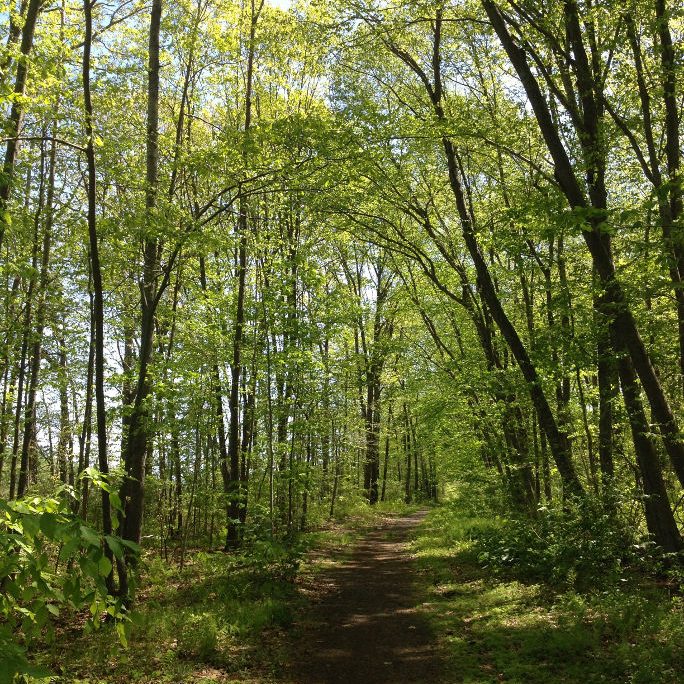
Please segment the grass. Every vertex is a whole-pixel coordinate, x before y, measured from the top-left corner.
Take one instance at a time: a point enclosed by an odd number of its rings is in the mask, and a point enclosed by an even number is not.
[[[461,516],[455,508],[444,506],[431,512],[418,531],[414,546],[422,582],[428,597],[426,608],[444,650],[450,682],[476,684],[499,682],[534,684],[558,684],[606,682],[625,684],[674,684],[684,680],[684,603],[680,597],[671,597],[667,591],[645,581],[624,586],[614,585],[585,592],[558,590],[549,585],[495,576],[479,564],[474,540],[481,530],[492,527],[493,522]]]
[[[214,683],[269,684],[275,681],[287,662],[286,636],[296,618],[316,592],[316,579],[319,574],[348,556],[356,540],[384,516],[402,514],[415,508],[388,504],[372,509],[366,505],[350,504],[339,512],[340,521],[303,534],[290,548],[258,540],[241,554],[193,552],[182,570],[150,552],[144,557],[138,595],[127,648],[121,646],[111,624],[104,623],[94,632],[85,635],[80,628],[78,616],[72,616],[60,625],[54,643],[39,645],[32,654],[36,663],[44,666],[55,675],[46,681],[55,684],[205,684]]]
[[[249,682],[253,671],[277,660],[275,635],[290,624],[297,601],[296,588],[288,574],[297,560],[297,554],[283,554],[280,559],[267,561],[223,554],[195,553],[182,571],[168,566],[155,557],[147,557],[141,583],[141,590],[126,649],[120,646],[111,625],[105,624],[96,632],[85,635],[72,628],[65,629],[50,647],[38,654],[41,662],[58,675],[52,682],[92,684],[103,682],[110,684],[134,682]],[[269,682],[269,672],[259,672],[259,681]],[[257,660],[255,655],[257,644],[262,652]]]

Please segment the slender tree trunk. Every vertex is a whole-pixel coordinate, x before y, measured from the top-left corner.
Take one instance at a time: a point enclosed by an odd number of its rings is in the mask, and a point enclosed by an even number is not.
[[[305,531],[307,526],[308,504],[309,493],[311,474],[311,466],[313,453],[312,446],[312,436],[310,432],[307,436],[305,468],[302,498],[302,505],[300,521],[300,530]]]
[[[24,388],[26,377],[26,364],[28,349],[28,321],[25,326],[21,348],[17,374],[18,375],[15,407],[13,427],[13,438],[10,467],[10,479],[9,498],[14,500],[16,492],[16,470],[19,451],[21,418],[24,398]],[[31,302],[30,296],[32,287],[30,284],[26,305],[26,317],[30,316]]]
[[[223,391],[220,368],[217,360],[212,365],[212,379],[211,381],[219,449],[219,465],[221,473],[224,491],[225,494],[230,488],[230,479],[228,453],[225,425],[225,420],[223,404]],[[208,290],[205,262],[204,258],[200,256],[200,279],[202,291],[206,294]],[[229,506],[226,501],[226,521],[228,522],[230,514]]]
[[[597,374],[599,419],[598,424],[598,445],[602,487],[604,494],[612,488],[612,479],[614,475],[614,463],[613,450],[614,444],[613,405],[616,398],[618,375],[617,366],[612,351],[609,328],[609,321],[605,321],[601,313],[602,307],[601,297],[595,297],[594,301],[597,335]]]
[[[329,489],[329,484],[328,480],[329,476],[330,448],[330,379],[329,356],[329,337],[326,329],[324,340],[321,345],[321,355],[322,359],[324,376],[323,381],[322,410],[323,428],[321,436],[321,443],[322,477],[320,493],[321,500],[324,499]]]
[[[628,356],[622,356],[618,363],[620,380],[633,438],[638,466],[641,474],[644,493],[644,504],[648,529],[657,544],[667,552],[676,552],[682,549],[682,540],[670,506],[658,456],[655,446],[649,434],[649,424],[641,402],[636,374]]]
[[[371,368],[368,373],[367,384],[366,417],[365,423],[366,431],[366,448],[364,470],[364,488],[370,504],[374,504],[378,502],[379,453],[380,419],[381,407],[380,403],[381,385],[378,368]]]
[[[58,371],[60,406],[60,414],[59,433],[57,451],[58,468],[60,480],[65,485],[69,483],[69,473],[73,473],[73,441],[70,421],[68,387],[68,370],[66,344],[64,333],[64,322],[62,322],[59,339]]]
[[[684,232],[680,224],[683,204],[680,172],[681,162],[680,119],[681,114],[677,91],[677,66],[673,41],[670,29],[670,14],[672,10],[668,8],[666,0],[655,0],[656,27],[658,38],[656,42],[660,59],[662,92],[665,114],[665,151],[668,183],[667,196],[669,204],[663,203],[662,192],[659,207],[663,228],[663,236],[671,254],[671,262],[670,271],[673,283],[677,309],[680,372],[682,388],[684,393],[684,246],[682,240]]]
[[[79,436],[78,474],[80,477],[84,470],[90,467],[90,456],[92,441],[92,420],[93,386],[95,367],[96,348],[97,344],[94,308],[94,299],[92,269],[92,260],[89,249],[87,254],[89,278],[88,285],[90,324],[90,331],[89,344],[83,417],[83,422]],[[88,509],[89,489],[88,479],[84,477],[77,480],[77,487],[80,494],[80,515],[87,520]],[[79,512],[77,505],[75,512]]]
[[[45,201],[45,219],[44,223],[40,272],[37,296],[37,305],[30,356],[30,379],[27,396],[18,491],[19,497],[24,495],[29,483],[29,463],[36,450],[36,395],[39,384],[44,329],[47,311],[50,259],[54,211],[55,176],[56,158],[55,125],[53,129],[53,137],[48,158],[48,170],[47,191]],[[41,206],[43,182],[41,178]],[[43,171],[43,162],[41,162],[41,176]],[[56,105],[56,112],[59,107],[59,101]]]
[[[390,400],[387,417],[385,432],[384,455],[382,481],[382,487],[380,501],[385,501],[388,469],[390,453],[390,430],[392,426],[392,404]]]
[[[329,513],[328,518],[329,520],[333,518],[335,506],[338,494],[338,488],[340,479],[342,475],[342,465],[340,461],[340,455],[336,445],[334,449],[334,474]],[[334,424],[333,426],[333,432],[334,430]]]
[[[0,420],[0,483],[5,459],[7,454],[14,402],[16,393],[19,365],[13,357],[17,350],[18,343],[21,339],[15,323],[19,317],[16,310],[17,302],[17,296],[20,290],[21,278],[15,275],[13,279],[11,288],[7,288],[4,307],[8,324],[2,351],[2,372],[4,387]]]
[[[9,364],[5,364],[2,381],[2,403],[0,407],[0,485],[2,482],[2,476],[5,460],[5,451],[7,447],[7,440],[9,427],[10,411],[13,396],[12,389],[15,385],[16,379],[16,365],[12,365],[12,371],[10,374]]]
[[[122,408],[121,423],[121,454],[127,454],[127,443],[130,431],[131,413],[135,397],[135,385],[134,381],[135,367],[134,326],[132,320],[125,320],[123,326],[123,347],[124,347],[122,363],[121,404]],[[130,280],[134,280],[135,275],[131,272],[129,275]]]
[[[230,467],[230,480],[226,495],[228,499],[228,522],[225,550],[237,547],[240,540],[239,523],[241,499],[240,456],[240,403],[239,399],[242,349],[244,336],[248,235],[248,207],[247,200],[241,186],[238,204],[238,228],[239,242],[236,268],[237,284],[237,297],[234,321],[233,353],[231,365],[231,384],[229,400],[230,421],[228,447],[228,456]],[[248,138],[252,124],[252,96],[256,29],[260,13],[264,4],[263,0],[251,0],[251,7],[246,80],[244,129],[246,138]],[[247,139],[243,150],[243,159],[246,166],[248,160]]]
[[[228,437],[228,450],[229,478],[227,484],[226,494],[228,501],[227,533],[225,547],[226,551],[239,545],[240,535],[239,531],[240,491],[240,387],[241,361],[245,315],[245,300],[247,260],[247,209],[245,201],[241,198],[239,223],[240,229],[237,270],[238,286],[233,343],[233,354],[231,364],[231,383],[229,399],[229,411],[230,421]]]
[[[49,249],[50,239],[44,228],[41,252],[39,247],[41,222],[45,201],[45,153],[43,144],[41,152],[38,207],[34,219],[34,238],[32,258],[32,266],[35,271],[38,267],[38,254],[42,253],[38,283],[32,274],[27,297],[27,301],[24,332],[28,356],[28,376],[26,394],[26,403],[24,411],[23,434],[21,442],[19,475],[17,489],[17,497],[25,496],[30,480],[30,467],[31,453],[35,448],[35,422],[36,398],[40,368],[43,329],[44,323],[44,285],[47,281],[46,246],[49,261]],[[36,312],[31,311],[35,298]]]
[[[7,35],[6,48],[6,55],[2,64],[0,64],[0,86],[4,90],[6,86],[13,62],[12,55],[13,49],[20,37],[22,32],[21,22],[16,19],[23,19],[26,8],[26,0],[21,0],[19,7],[17,8],[15,2],[9,3],[15,7],[9,7],[9,27]]]
[[[107,427],[105,385],[104,288],[99,253],[99,241],[97,231],[96,166],[94,142],[93,112],[90,82],[90,60],[92,40],[92,7],[91,0],[84,0],[85,34],[82,67],[82,78],[84,98],[87,170],[86,190],[87,198],[87,216],[91,270],[93,283],[93,300],[92,313],[94,332],[95,365],[94,370],[94,380],[99,470],[106,478],[109,472],[107,450]],[[102,522],[104,535],[111,535],[113,527],[109,493],[101,488]],[[111,594],[114,589],[113,572],[107,578],[107,587]],[[104,551],[108,559],[113,563],[113,555],[109,546],[105,544]]]
[[[242,440],[240,450],[241,455],[240,474],[241,492],[239,516],[241,539],[243,534],[247,517],[248,505],[249,478],[252,447],[255,438],[256,426],[256,397],[257,385],[256,346],[251,366],[249,387],[244,386],[243,399],[243,411]]]
[[[557,383],[556,390],[557,412],[559,427],[565,450],[570,454],[571,448],[570,432],[572,428],[569,408],[571,396],[570,376],[566,367],[564,355],[562,351],[570,345],[572,340],[572,330],[570,313],[571,309],[570,289],[568,284],[564,248],[564,241],[561,233],[557,241],[556,257],[561,294],[560,309],[560,320],[561,354],[557,355],[561,377]],[[551,305],[550,296],[547,303]],[[591,444],[588,445],[591,453]]]
[[[36,22],[43,4],[44,0],[28,0],[28,5],[21,33],[20,57],[18,63],[12,103],[6,136],[7,140],[3,168],[0,177],[0,251],[3,245],[5,234],[10,224],[7,212],[13,183],[13,177],[19,150],[19,138],[22,130],[24,115],[24,94],[26,88],[29,64],[28,58],[33,46]]]
[[[404,401],[403,410],[404,423],[403,430],[403,441],[404,453],[406,461],[405,478],[405,503],[409,503],[412,501],[411,480],[412,458],[412,449],[410,433],[409,420],[410,420],[406,403]]]
[[[125,474],[120,493],[123,509],[121,532],[122,538],[139,543],[141,534],[144,498],[145,465],[151,431],[149,423],[149,398],[151,394],[149,371],[153,353],[155,313],[161,292],[157,285],[159,266],[159,241],[154,237],[146,236],[143,247],[143,269],[141,285],[140,314],[140,346],[135,396],[130,412],[126,448],[123,458]],[[157,205],[159,152],[158,146],[159,126],[160,32],[162,8],[162,0],[153,0],[151,9],[148,54],[146,169],[146,218],[148,229],[152,230]],[[127,569],[120,564],[119,571],[122,594],[128,595]],[[133,560],[129,553],[128,561]]]

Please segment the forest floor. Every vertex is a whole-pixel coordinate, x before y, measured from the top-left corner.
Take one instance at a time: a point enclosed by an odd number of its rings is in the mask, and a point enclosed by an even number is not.
[[[305,612],[301,623],[294,626],[296,635],[292,645],[288,668],[288,680],[294,684],[343,684],[369,682],[385,684],[429,682],[435,684],[439,681],[441,665],[434,634],[423,610],[416,588],[416,567],[408,548],[409,539],[428,511],[420,511],[407,516],[384,519],[381,525],[369,533],[357,543],[351,557],[319,575],[309,588],[316,601],[311,610]]]
[[[571,576],[564,582],[531,580],[513,566],[504,574],[483,565],[477,541],[483,530],[495,530],[500,521],[468,515],[459,505],[446,505],[433,509],[416,534],[411,547],[423,591],[428,595],[424,607],[445,658],[445,679],[454,684],[640,684],[678,684],[684,681],[684,599],[676,585],[665,583],[638,568],[625,567],[621,577],[597,581],[581,590],[574,587]]]
[[[484,684],[673,684],[684,681],[684,600],[676,593],[644,577],[627,575],[615,585],[597,586],[579,593],[570,585],[554,586],[496,574],[478,562],[477,531],[493,521],[469,517],[457,506],[446,505],[428,511],[376,511],[306,535],[296,551],[261,541],[243,555],[196,552],[182,570],[155,556],[148,557],[127,649],[120,647],[110,625],[85,635],[71,622],[59,628],[55,642],[34,651],[37,661],[55,673],[50,684],[363,684],[367,683]]]

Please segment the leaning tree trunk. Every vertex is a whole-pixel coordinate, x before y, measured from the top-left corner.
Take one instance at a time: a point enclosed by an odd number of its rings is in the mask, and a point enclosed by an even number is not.
[[[13,179],[19,148],[19,142],[24,116],[24,93],[26,88],[29,64],[28,57],[32,49],[37,18],[42,7],[44,0],[29,0],[28,6],[21,34],[20,57],[18,61],[13,100],[8,123],[7,138],[3,168],[0,174],[0,250],[2,247],[6,231],[10,224],[7,214]]]
[[[682,540],[669,501],[658,454],[649,431],[649,423],[642,405],[636,373],[628,356],[622,355],[618,363],[620,383],[632,433],[638,467],[641,474],[647,527],[655,542],[667,552],[679,552],[682,548]]]

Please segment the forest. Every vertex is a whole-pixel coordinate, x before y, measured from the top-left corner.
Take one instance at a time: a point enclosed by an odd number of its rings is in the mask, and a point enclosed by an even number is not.
[[[1,0],[0,28],[0,683],[245,682],[249,684],[355,682],[597,682],[674,684],[684,679],[684,193],[683,181],[684,5],[674,0]]]

